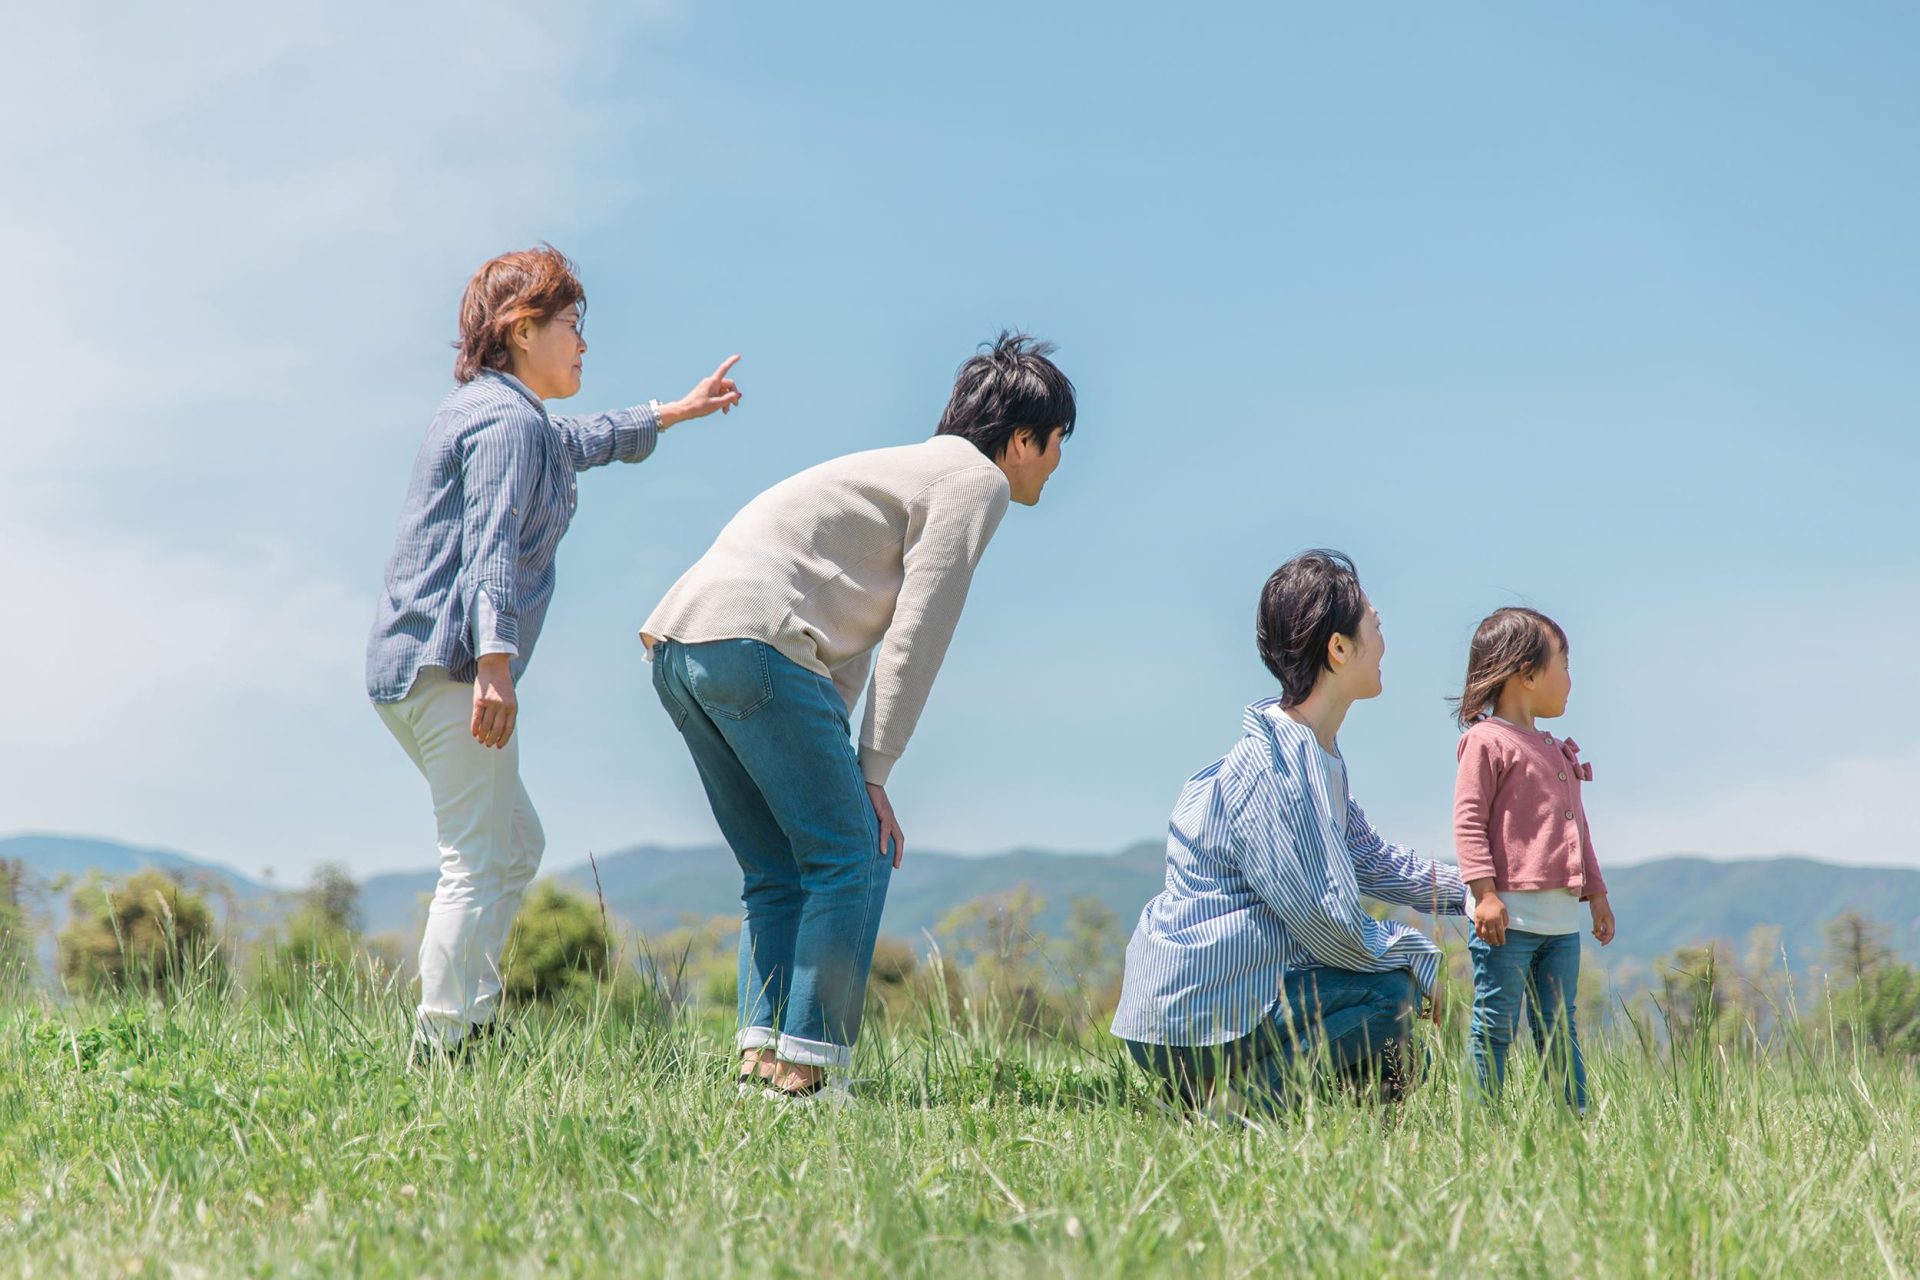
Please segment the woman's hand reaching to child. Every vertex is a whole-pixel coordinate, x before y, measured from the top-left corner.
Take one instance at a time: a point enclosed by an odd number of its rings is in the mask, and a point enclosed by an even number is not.
[[[1589,899],[1589,903],[1592,921],[1592,936],[1603,946],[1609,944],[1615,936],[1615,918],[1608,901],[1607,895],[1603,893]]]

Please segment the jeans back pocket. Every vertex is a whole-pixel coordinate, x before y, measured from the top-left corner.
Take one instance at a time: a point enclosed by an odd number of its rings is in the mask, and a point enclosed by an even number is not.
[[[767,656],[768,647],[762,641],[741,639],[717,641],[688,646],[683,649],[687,684],[698,704],[711,715],[736,721],[744,720],[773,700],[773,684]]]

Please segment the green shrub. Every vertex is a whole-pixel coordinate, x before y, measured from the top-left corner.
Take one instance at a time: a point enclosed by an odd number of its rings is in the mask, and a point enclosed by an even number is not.
[[[34,930],[32,920],[24,902],[27,872],[24,864],[14,860],[0,860],[0,992],[14,993],[29,985],[34,971]]]
[[[164,872],[149,868],[115,885],[94,876],[71,894],[72,917],[59,938],[60,973],[69,987],[85,991],[132,990],[153,993],[173,993],[193,981],[223,976],[224,970],[214,934],[212,914],[204,898]]]
[[[286,999],[300,999],[308,993],[315,982],[331,977],[350,978],[364,949],[358,931],[358,887],[344,869],[331,864],[321,864],[301,898],[300,905],[285,923],[284,931],[259,952],[254,981],[256,991]]]
[[[502,981],[505,995],[517,1001],[553,1002],[570,995],[587,993],[608,976],[611,947],[606,927],[598,905],[550,880],[533,885],[509,932],[502,962]]]

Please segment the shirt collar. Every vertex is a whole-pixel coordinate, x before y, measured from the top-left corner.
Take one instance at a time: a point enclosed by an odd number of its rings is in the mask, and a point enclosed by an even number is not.
[[[547,411],[544,402],[523,382],[507,371],[496,369],[485,369],[480,376],[488,376],[498,379],[527,399],[529,403],[545,416]]]
[[[1312,731],[1283,713],[1281,698],[1270,697],[1255,702],[1247,707],[1243,719],[1243,727],[1248,734],[1264,736],[1276,750],[1303,745],[1312,739]]]

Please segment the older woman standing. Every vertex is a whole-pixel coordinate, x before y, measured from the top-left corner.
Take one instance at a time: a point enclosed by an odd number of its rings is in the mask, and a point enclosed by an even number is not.
[[[1230,1083],[1263,1109],[1289,1097],[1302,1055],[1324,1054],[1338,1071],[1373,1080],[1385,1098],[1395,1099],[1406,1089],[1405,1057],[1420,993],[1438,997],[1439,948],[1419,931],[1368,915],[1360,896],[1437,912],[1464,913],[1465,893],[1459,871],[1383,841],[1352,797],[1336,736],[1352,703],[1379,695],[1385,638],[1350,560],[1336,553],[1312,550],[1287,562],[1271,576],[1262,594],[1257,621],[1258,650],[1283,691],[1246,709],[1240,742],[1185,785],[1170,821],[1165,890],[1146,905],[1127,949],[1123,990],[1113,1027],[1136,1061],[1184,1105],[1202,1103]]]
[[[554,555],[577,507],[576,473],[615,461],[640,462],[653,453],[659,433],[679,422],[729,410],[742,397],[729,375],[735,355],[678,400],[583,417],[552,417],[544,402],[578,392],[587,345],[580,333],[585,295],[572,263],[545,246],[495,257],[471,277],[460,306],[456,387],[439,407],[414,465],[367,652],[367,691],[382,719],[427,781],[435,808],[441,871],[421,945],[414,1060],[462,1048],[493,1029],[501,988],[498,965],[507,930],[545,849],[542,829],[519,775],[516,687],[532,655],[555,584]]]

